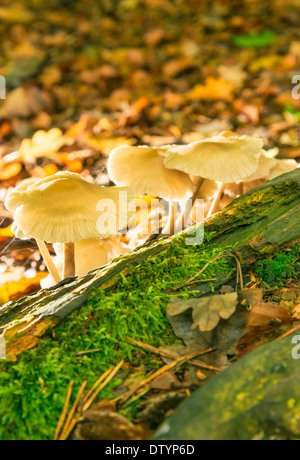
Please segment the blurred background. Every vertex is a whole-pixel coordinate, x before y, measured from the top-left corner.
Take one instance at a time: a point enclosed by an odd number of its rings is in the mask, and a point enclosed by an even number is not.
[[[2,285],[20,280],[24,273],[31,277],[44,270],[35,247],[26,242],[16,242],[10,230],[11,216],[4,208],[3,204],[8,188],[29,177],[44,177],[60,170],[77,172],[101,185],[107,185],[106,160],[111,149],[123,143],[159,145],[173,143],[186,143],[229,130],[264,138],[266,150],[276,150],[277,158],[299,159],[300,155],[300,99],[292,96],[294,76],[300,74],[300,0],[137,0],[90,0],[80,1],[2,0],[0,8],[0,74],[6,79],[6,99],[0,100],[0,247],[1,255],[0,273]],[[32,137],[39,129],[47,132],[52,128],[58,128],[54,135],[32,142]],[[2,292],[2,302],[12,296]],[[20,272],[16,275],[16,265]]]

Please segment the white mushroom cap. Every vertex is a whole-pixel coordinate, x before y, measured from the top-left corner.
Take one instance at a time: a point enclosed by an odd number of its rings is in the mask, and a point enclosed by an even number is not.
[[[87,239],[79,241],[75,243],[75,258],[76,274],[79,276],[83,276],[91,271],[103,266],[125,253],[130,251],[130,249],[118,241],[118,237],[113,236],[106,239]],[[63,256],[63,244],[54,244],[54,248],[59,261],[58,265],[62,266]]]
[[[73,242],[83,239],[95,237],[107,237],[118,233],[121,228],[130,216],[128,212],[128,205],[134,198],[133,192],[127,187],[102,187],[87,182],[78,174],[66,172],[62,172],[36,182],[23,191],[13,190],[8,193],[5,204],[8,209],[14,212],[15,225],[29,238],[41,239],[50,243],[62,242],[60,243]],[[109,216],[104,227],[102,224],[99,232],[98,220],[103,212]],[[123,198],[120,202],[120,192],[125,193]]]
[[[294,160],[284,160],[273,158],[268,158],[262,153],[259,160],[259,165],[257,170],[250,176],[243,180],[243,182],[248,182],[255,181],[260,179],[271,180],[281,175],[292,171],[297,168],[297,162]]]
[[[261,154],[259,158],[259,162],[258,167],[254,173],[247,177],[242,180],[244,182],[249,182],[261,179],[266,178],[268,177],[273,167],[275,167],[278,160],[277,160],[273,158],[268,158],[263,154]]]
[[[166,146],[157,148],[147,147],[134,147],[125,145],[116,148],[110,154],[108,161],[108,172],[111,179],[114,183],[120,186],[128,186],[134,189],[137,195],[143,195],[145,194],[157,196],[170,200],[177,201],[184,201],[188,199],[192,196],[194,190],[194,186],[188,175],[180,171],[167,169],[164,165],[163,157],[171,146]]]
[[[282,160],[276,160],[276,163],[271,170],[269,174],[267,180],[271,180],[283,174],[290,172],[294,170],[298,167],[298,165],[296,161],[292,159],[286,159]]]
[[[180,170],[192,175],[201,176],[205,178],[225,183],[235,182],[249,176],[258,168],[259,154],[263,146],[263,140],[241,135],[225,132],[217,136],[192,143],[187,145],[174,147],[167,151],[164,163],[167,168]]]
[[[29,239],[29,238],[16,224],[16,222],[13,222],[11,228],[12,233],[14,234],[16,238],[21,239]]]

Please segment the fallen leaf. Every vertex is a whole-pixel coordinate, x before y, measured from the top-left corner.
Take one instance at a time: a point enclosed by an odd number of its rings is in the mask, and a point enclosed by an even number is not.
[[[27,278],[23,277],[17,282],[7,283],[3,284],[0,288],[0,305],[4,304],[12,300],[16,300],[37,290],[40,288],[40,281],[49,275],[45,272],[40,272],[33,278]]]
[[[134,145],[135,141],[134,139],[130,139],[123,137],[106,137],[100,136],[96,137],[90,136],[86,136],[85,141],[87,145],[93,148],[98,151],[102,152],[103,154],[107,155],[111,152],[110,151],[119,146],[124,145]]]
[[[51,101],[48,94],[43,91],[35,87],[24,88],[20,86],[8,94],[7,99],[5,100],[3,105],[0,109],[0,119],[6,118],[17,117],[28,117],[31,115],[36,114],[44,110],[48,109],[51,105]]]
[[[22,169],[22,165],[19,163],[11,163],[13,164],[8,164],[1,167],[0,174],[0,180],[7,180],[11,179],[15,177],[20,173]]]
[[[232,101],[233,95],[234,86],[233,84],[222,79],[217,79],[210,76],[206,81],[205,85],[200,84],[191,89],[187,94],[187,98],[191,100],[201,100],[206,101],[221,100]]]
[[[107,406],[102,408],[90,410],[84,413],[74,432],[73,439],[78,440],[111,440],[115,441],[120,440],[139,440],[143,438],[143,430],[138,426],[133,424],[122,415],[112,410],[112,407]]]
[[[269,30],[265,30],[260,33],[250,32],[249,34],[245,35],[238,36],[236,35],[232,37],[232,41],[237,45],[243,48],[259,48],[268,46],[274,43],[277,39],[277,35],[273,32]]]
[[[199,327],[200,331],[205,332],[212,331],[218,324],[221,318],[224,319],[229,319],[234,313],[236,311],[238,296],[236,292],[225,295],[217,295],[196,299],[182,300],[174,299],[172,303],[168,305],[167,310],[168,316],[175,316],[179,315],[187,310],[192,309],[193,323],[193,329]]]
[[[242,356],[258,347],[263,345],[281,336],[289,330],[293,328],[295,322],[299,322],[300,318],[297,314],[293,316],[289,313],[289,308],[272,303],[259,303],[253,307],[244,336],[240,338],[236,348],[236,353],[238,356]]]
[[[220,319],[218,325],[212,330],[208,332],[202,332],[198,327],[194,330],[192,315],[190,314],[191,308],[184,309],[183,313],[168,317],[176,336],[183,340],[184,345],[174,345],[170,347],[163,347],[161,350],[178,354],[179,356],[183,356],[189,353],[207,349],[213,347],[217,350],[196,359],[208,365],[223,369],[227,368],[229,364],[228,355],[235,355],[235,349],[240,338],[244,335],[250,313],[245,307],[238,305],[233,315],[228,320]]]
[[[171,372],[166,372],[158,377],[152,382],[151,382],[150,386],[152,389],[163,390],[171,390],[174,386],[178,386],[180,382],[179,381],[175,374]]]
[[[14,236],[13,232],[11,230],[11,225],[5,228],[0,228],[0,243],[4,242],[5,241],[9,238],[13,238]]]
[[[21,155],[24,159],[31,158],[36,158],[46,156],[50,156],[58,151],[66,142],[66,140],[61,130],[57,128],[54,128],[47,132],[42,130],[37,131],[31,139],[24,139],[21,144],[19,151]]]

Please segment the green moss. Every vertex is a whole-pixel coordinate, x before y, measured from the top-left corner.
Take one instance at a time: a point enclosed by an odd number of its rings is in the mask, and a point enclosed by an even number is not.
[[[300,272],[299,253],[299,245],[295,245],[289,252],[283,253],[277,255],[273,258],[269,258],[258,261],[254,269],[255,272],[262,281],[266,287],[282,287],[285,283],[288,278],[295,278],[299,277]]]
[[[74,397],[83,381],[87,379],[89,388],[107,368],[115,365],[122,359],[134,366],[143,366],[147,373],[160,363],[151,361],[149,353],[138,350],[144,356],[138,358],[135,352],[137,348],[127,340],[127,336],[155,346],[168,345],[178,340],[174,335],[166,316],[166,307],[173,293],[172,288],[184,282],[195,274],[210,260],[216,255],[224,252],[224,249],[210,249],[209,244],[212,235],[208,235],[203,246],[186,246],[184,236],[176,237],[172,246],[138,266],[129,265],[125,274],[120,274],[115,288],[111,288],[106,292],[101,289],[93,291],[86,305],[69,316],[55,328],[55,337],[45,337],[35,349],[21,354],[17,363],[5,363],[0,374],[0,439],[52,439],[64,403],[69,382],[74,379]],[[224,258],[212,263],[199,278],[206,279],[216,275],[230,272],[235,262]],[[115,380],[101,393],[100,398],[112,396],[114,389],[122,380]],[[81,356],[79,360],[75,352],[89,350],[101,347],[101,352]],[[186,288],[176,295],[186,298],[192,294]]]

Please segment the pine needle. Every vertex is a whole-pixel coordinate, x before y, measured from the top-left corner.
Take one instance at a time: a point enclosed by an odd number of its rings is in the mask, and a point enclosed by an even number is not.
[[[89,408],[100,392],[113,378],[122,366],[124,363],[123,359],[113,370],[108,376],[103,383],[99,386],[85,403],[83,406],[83,411],[85,411]]]
[[[66,440],[68,436],[69,430],[69,428],[71,424],[76,411],[81,397],[86,386],[87,382],[88,381],[84,381],[81,386],[78,393],[75,401],[73,405],[66,421],[65,425],[59,438],[59,440]]]
[[[100,377],[89,391],[85,396],[83,401],[84,405],[88,400],[94,391],[103,380],[112,372],[113,368],[110,368],[104,372]]]
[[[197,356],[203,352],[194,352],[182,357],[178,358],[169,364],[168,364],[164,366],[147,378],[141,382],[122,396],[119,401],[119,405],[123,404],[137,392],[143,387],[147,385],[161,375],[175,367],[182,364],[187,361]]]
[[[74,381],[71,381],[69,385],[67,394],[63,410],[60,417],[58,422],[53,440],[58,440],[59,435],[64,422],[67,414],[67,411],[68,409],[74,383]]]
[[[172,359],[176,359],[179,357],[175,353],[167,352],[163,350],[157,348],[151,345],[140,342],[127,336],[126,338],[133,343],[145,350],[151,352],[160,356]],[[220,369],[206,364],[195,360],[189,360],[188,363],[197,367],[217,372],[222,372],[222,370]],[[198,353],[200,354],[197,355],[200,356],[211,352],[217,350],[215,349],[217,348],[213,347]]]

